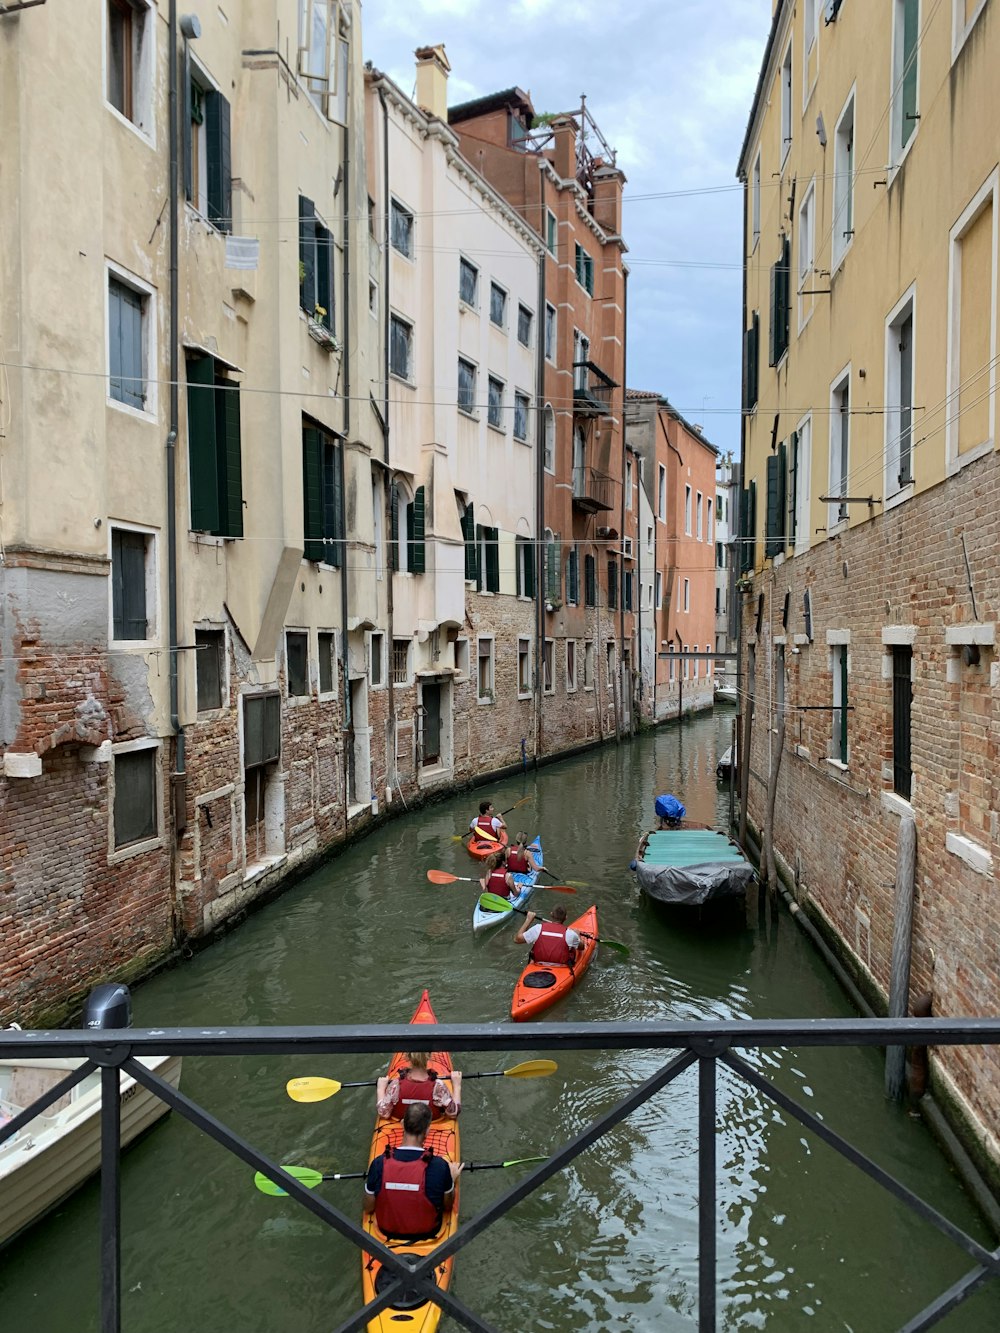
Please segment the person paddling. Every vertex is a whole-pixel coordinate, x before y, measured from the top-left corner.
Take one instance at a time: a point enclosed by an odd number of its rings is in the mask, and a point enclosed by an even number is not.
[[[378,1078],[376,1088],[377,1114],[383,1118],[404,1119],[405,1113],[410,1106],[422,1104],[428,1106],[434,1119],[445,1117],[457,1118],[461,1109],[461,1071],[452,1071],[451,1086],[430,1066],[431,1052],[412,1051],[407,1054],[409,1065],[399,1071],[398,1076],[391,1078],[384,1076]]]
[[[531,947],[530,960],[537,964],[573,966],[582,940],[575,930],[566,926],[566,911],[561,905],[552,909],[552,920],[535,923],[537,914],[529,910],[521,927],[513,939],[516,944],[527,944]]]
[[[431,1119],[431,1109],[425,1102],[407,1106],[402,1123],[403,1135],[400,1145],[388,1147],[371,1162],[365,1182],[363,1210],[367,1214],[374,1213],[378,1226],[387,1238],[411,1242],[435,1236],[440,1229],[444,1215],[452,1211],[455,1200],[455,1185],[465,1163],[451,1163],[423,1147]]]
[[[513,844],[509,845],[507,851],[507,868],[510,873],[526,874],[540,869],[528,844],[528,835],[523,831],[517,833]]]
[[[480,881],[482,890],[512,900],[518,896],[520,888],[506,868],[506,851],[502,849],[494,853],[486,860],[484,873]]]
[[[480,804],[480,815],[470,822],[470,833],[479,838],[489,841],[500,842],[501,831],[507,827],[501,816],[495,815],[493,803],[488,800],[482,800]]]

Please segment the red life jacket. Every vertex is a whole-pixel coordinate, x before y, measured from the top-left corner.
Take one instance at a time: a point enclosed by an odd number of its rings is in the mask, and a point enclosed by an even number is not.
[[[434,1234],[440,1226],[441,1214],[427,1198],[424,1187],[427,1168],[433,1154],[428,1150],[416,1159],[400,1159],[394,1156],[392,1148],[387,1146],[384,1156],[381,1187],[376,1197],[375,1216],[379,1227],[387,1237],[421,1237]]]
[[[541,964],[570,965],[575,959],[576,951],[566,944],[566,926],[553,922],[541,923],[540,932],[531,949],[531,958],[533,962]]]
[[[490,872],[486,891],[500,895],[500,896],[509,898],[510,892],[506,880],[506,876],[507,872],[503,866],[500,866]]]
[[[493,827],[493,816],[486,815],[482,815],[477,818],[476,823],[479,835],[489,841],[498,842],[499,840],[496,832]]]
[[[407,1106],[416,1103],[423,1103],[430,1106],[433,1119],[442,1118],[443,1111],[433,1103],[433,1091],[435,1082],[438,1076],[433,1070],[427,1070],[430,1076],[428,1080],[417,1081],[409,1077],[410,1073],[409,1067],[399,1071],[399,1095],[390,1112],[391,1118],[402,1120]]]
[[[508,851],[508,855],[507,862],[509,870],[514,873],[528,873],[530,869],[527,851],[516,848]]]

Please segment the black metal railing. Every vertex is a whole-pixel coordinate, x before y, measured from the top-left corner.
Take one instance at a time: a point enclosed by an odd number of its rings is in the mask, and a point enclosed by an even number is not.
[[[354,1333],[406,1291],[434,1301],[472,1333],[498,1333],[494,1326],[434,1281],[433,1271],[690,1067],[698,1068],[699,1333],[714,1333],[717,1326],[716,1246],[719,1223],[716,1164],[717,1074],[721,1062],[965,1252],[973,1263],[969,1270],[903,1326],[902,1333],[931,1328],[992,1278],[1000,1277],[1000,1249],[987,1249],[776,1086],[736,1052],[792,1047],[1000,1045],[1000,1018],[987,1019],[858,1019],[499,1025],[484,1028],[464,1023],[422,1028],[421,1039],[426,1048],[465,1051],[643,1050],[675,1052],[656,1072],[476,1215],[460,1223],[454,1235],[421,1260],[392,1252],[198,1104],[142,1065],[136,1057],[169,1054],[188,1056],[384,1053],[406,1048],[413,1037],[409,1025],[290,1028],[106,1029],[98,1039],[89,1031],[0,1032],[0,1058],[78,1057],[86,1062],[0,1130],[0,1145],[97,1068],[102,1071],[101,1332],[120,1333],[120,1278],[119,1071],[124,1071],[247,1165],[266,1174],[313,1215],[380,1261],[391,1279],[373,1300],[341,1322],[335,1333]]]
[[[587,512],[608,511],[615,509],[618,482],[615,478],[587,466],[574,466],[573,471],[573,490],[572,497],[574,506]]]

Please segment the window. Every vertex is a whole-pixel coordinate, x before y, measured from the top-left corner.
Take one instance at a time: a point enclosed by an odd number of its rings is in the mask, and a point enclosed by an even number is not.
[[[663,522],[666,518],[666,468],[661,464],[658,468],[657,514],[658,518]]]
[[[655,606],[658,611],[662,608],[662,571],[656,571],[655,576]]]
[[[554,472],[555,466],[555,416],[552,408],[548,405],[545,410],[544,423],[543,458],[543,465],[546,471]]]
[[[304,518],[304,559],[318,561],[337,567],[343,564],[344,523],[342,481],[342,455],[338,439],[316,423],[304,419],[302,430]]]
[[[335,632],[329,631],[320,631],[318,635],[318,650],[319,690],[320,696],[335,694],[337,687],[337,677],[336,664],[338,659]]]
[[[280,754],[280,696],[276,693],[244,696],[244,773],[245,791],[244,800],[245,824],[248,831],[257,827],[264,821],[265,799],[269,778],[276,770]]]
[[[519,342],[526,347],[530,347],[533,319],[533,312],[523,305],[519,303],[518,312],[517,337]]]
[[[912,647],[908,645],[892,645],[893,770],[893,791],[907,801],[911,799],[912,776],[911,761],[912,658]]]
[[[531,695],[531,677],[530,656],[531,642],[529,638],[520,637],[518,641],[518,673],[517,677],[518,689],[518,696],[522,698]]]
[[[790,240],[788,236],[783,236],[780,256],[771,269],[770,278],[770,353],[769,365],[776,366],[788,348],[789,340],[790,288],[790,267],[791,261]]]
[[[615,674],[615,644],[613,640],[609,640],[606,644],[606,657],[607,679],[610,686]]]
[[[566,639],[566,686],[567,692],[575,692],[577,688],[576,667],[576,652],[577,646],[575,641],[571,639]]]
[[[410,259],[414,259],[414,217],[412,213],[396,200],[392,199],[390,205],[390,238],[392,247],[400,254]]]
[[[579,547],[573,546],[568,553],[566,575],[566,601],[568,605],[579,605]]]
[[[578,330],[574,330],[574,390],[586,390],[588,386],[588,363],[590,355],[590,340]]]
[[[812,417],[808,415],[800,421],[797,430],[793,432],[790,459],[789,489],[790,497],[791,540],[796,554],[809,550],[810,540],[810,494],[812,439]]]
[[[390,315],[390,373],[406,381],[411,381],[413,328],[410,323],[395,315]]]
[[[631,459],[626,459],[625,470],[625,510],[631,510],[633,506],[633,465]]]
[[[953,0],[953,20],[952,61],[956,59],[976,22],[986,6],[987,0]]]
[[[332,233],[317,219],[313,202],[304,196],[299,196],[300,307],[313,319],[332,333],[334,329],[334,243]]]
[[[117,641],[145,641],[153,636],[149,608],[155,599],[156,581],[153,559],[153,535],[143,532],[112,527],[111,536],[112,637]]]
[[[478,556],[477,570],[478,574],[477,590],[494,593],[499,592],[500,585],[499,574],[499,529],[495,527],[476,525]]]
[[[815,43],[817,34],[817,12],[819,0],[805,0],[804,7],[804,51],[807,56]]]
[[[594,289],[593,264],[593,259],[580,244],[576,242],[575,249],[575,274],[577,282],[592,296]]]
[[[459,356],[458,363],[458,407],[460,411],[470,415],[474,415],[476,406],[476,390],[477,368],[473,363]]]
[[[759,150],[754,161],[752,176],[752,200],[751,204],[752,218],[752,251],[756,248],[760,237],[761,223],[761,158]]]
[[[147,406],[147,368],[149,353],[148,343],[151,326],[149,322],[149,295],[109,273],[108,290],[109,393],[112,400],[141,411],[153,410]]]
[[[687,613],[690,611],[690,580],[686,577],[683,581],[683,611]]]
[[[470,646],[468,638],[461,638],[455,641],[454,651],[456,672],[460,678],[467,679],[469,674],[470,658]]]
[[[592,555],[586,555],[584,559],[584,593],[585,607],[595,607],[597,603],[596,564],[596,558]]]
[[[222,537],[237,538],[243,537],[243,511],[240,410],[239,384],[229,378],[227,368],[210,356],[190,354],[186,357],[191,529]]]
[[[684,511],[685,531],[685,535],[689,536],[692,535],[692,490],[690,485],[685,485],[685,506]]]
[[[158,806],[158,785],[159,745],[144,745],[118,751],[113,754],[114,778],[113,818],[114,848],[118,849],[157,838],[159,833]]]
[[[107,24],[106,101],[119,113],[149,137],[153,126],[152,95],[154,76],[154,46],[155,23],[146,0],[107,0],[106,13]]]
[[[784,553],[788,540],[786,530],[787,498],[786,494],[787,476],[787,446],[783,441],[775,453],[768,456],[766,462],[766,482],[765,555],[770,558]]]
[[[837,123],[835,139],[834,168],[832,257],[834,269],[843,257],[853,237],[854,145],[855,98],[853,91]]]
[[[464,576],[466,581],[473,581],[479,584],[480,576],[479,549],[474,514],[474,505],[470,502],[464,505],[459,499],[460,519],[460,525],[464,540]]]
[[[811,312],[812,304],[804,299],[802,292],[813,271],[815,263],[815,186],[811,183],[806,191],[799,212],[798,237],[798,261],[799,321],[800,332],[804,324],[807,312]]]
[[[221,232],[232,232],[232,179],[230,105],[220,93],[198,75],[192,74],[187,83],[188,106],[184,118],[183,150],[185,197],[199,213]]]
[[[618,604],[618,561],[614,558],[609,558],[607,562],[607,605],[609,609],[616,609]]]
[[[490,319],[493,324],[502,328],[506,328],[507,306],[507,292],[495,282],[491,282],[490,293]]]
[[[919,125],[918,102],[920,0],[894,0],[891,108],[891,133],[890,160],[893,165],[898,164]]]
[[[515,439],[523,442],[527,442],[528,432],[528,424],[530,400],[526,394],[516,391],[514,395],[514,415],[513,434]]]
[[[552,639],[545,639],[543,646],[543,670],[544,692],[548,694],[554,693],[555,688],[554,665],[554,643]]]
[[[393,655],[392,659],[393,683],[403,685],[408,684],[410,679],[409,671],[410,639],[393,639]]]
[[[634,575],[631,570],[624,570],[623,575],[623,606],[624,610],[629,611],[633,610],[633,597]]]
[[[706,541],[711,545],[714,539],[713,534],[713,502],[712,498],[707,498],[706,528]]]
[[[829,494],[841,498],[829,507],[829,525],[833,526],[848,519],[848,507],[843,500],[849,493],[850,395],[850,374],[848,370],[831,390]]]
[[[288,631],[285,636],[286,644],[286,666],[287,692],[289,697],[309,697],[308,633],[301,631]]]
[[[369,279],[369,311],[372,316],[378,318],[378,285],[376,281]]]
[[[759,312],[753,311],[750,327],[744,332],[744,374],[743,378],[744,398],[744,409],[749,412],[756,406],[758,399],[759,367],[759,335],[760,329]]]
[[[691,664],[688,658],[685,656],[682,661],[682,676],[685,681],[689,678]],[[687,654],[689,650],[689,645],[685,643],[682,648],[682,653]]]
[[[560,544],[551,529],[546,528],[544,533],[545,547],[545,597],[547,602],[556,604],[560,601],[562,588],[560,558]]]
[[[545,309],[545,328],[544,332],[545,356],[547,360],[555,361],[556,357],[557,313],[555,307],[547,303]]]
[[[996,322],[995,286],[997,269],[996,236],[998,173],[995,169],[977,192],[951,230],[950,239],[948,351],[947,358],[948,419],[946,423],[947,467],[950,473],[993,448],[995,408]]]
[[[464,257],[460,258],[459,292],[461,301],[473,307],[477,306],[478,294],[478,280],[479,272],[477,267],[468,260]]]
[[[557,252],[557,220],[555,214],[550,210],[546,210],[546,248],[552,256],[556,256]]]
[[[535,594],[535,569],[534,544],[529,539],[518,536],[515,541],[515,559],[516,595],[533,598]]]
[[[647,526],[646,533],[646,542],[647,552],[653,552],[654,548],[654,528],[651,526]]]
[[[781,153],[781,161],[783,165],[792,143],[792,47],[789,43],[781,69],[781,132],[782,136]]]
[[[384,651],[385,637],[383,633],[374,632],[370,634],[369,653],[369,683],[374,689],[383,686],[385,682],[384,663]]]
[[[502,381],[491,375],[488,379],[488,424],[492,427],[502,430],[504,426],[503,419],[503,403],[504,385]]]
[[[482,702],[494,702],[494,640],[490,638],[478,638],[478,699]]]
[[[393,571],[424,574],[426,565],[425,526],[425,490],[422,485],[413,492],[412,499],[408,498],[399,481],[393,481],[390,491],[390,566]],[[405,536],[401,541],[400,514],[402,507]]]
[[[703,540],[703,496],[701,492],[697,492],[695,509],[696,517],[696,539],[699,541]]]
[[[298,55],[298,71],[314,104],[330,119],[345,123],[347,94],[348,42],[336,31],[336,18],[339,8],[335,0],[299,0]]]
[[[199,714],[223,708],[225,676],[225,631],[217,629],[198,629],[195,633],[195,659],[197,710]]]
[[[914,294],[912,288],[887,322],[886,333],[886,406],[885,423],[886,439],[885,456],[886,460],[885,493],[889,498],[912,482],[912,431],[914,356],[913,342]]]
[[[848,763],[849,755],[848,732],[848,686],[849,644],[833,644],[831,651],[833,722],[831,749],[831,757],[843,765]]]

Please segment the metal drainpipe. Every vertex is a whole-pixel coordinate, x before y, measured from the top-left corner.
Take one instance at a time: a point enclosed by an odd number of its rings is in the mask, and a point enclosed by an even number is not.
[[[535,550],[536,598],[535,687],[536,714],[535,767],[543,752],[543,708],[544,704],[542,654],[545,631],[545,552],[544,541],[545,519],[544,494],[544,442],[545,420],[544,400],[545,322],[546,285],[545,276],[546,253],[544,247],[538,258],[538,302],[539,320],[536,350],[536,401],[538,405],[536,420],[536,544]]]
[[[625,682],[624,661],[625,632],[624,561],[625,526],[625,496],[624,489],[626,452],[624,410],[626,396],[627,376],[627,270],[623,270],[623,346],[621,430],[622,438],[622,451],[621,456],[622,478],[620,513],[620,528],[622,543],[622,569],[623,573],[620,603],[620,647],[618,669],[620,685],[620,710],[616,725],[620,731],[624,718],[624,692]],[[630,690],[629,711],[631,733],[631,690]],[[635,594],[635,590],[633,585],[633,605]]]
[[[730,468],[729,502],[730,506],[730,558],[729,585],[730,607],[727,618],[727,632],[732,621],[734,606],[736,611],[736,672],[737,704],[736,745],[731,758],[741,768],[745,761],[749,765],[749,756],[742,756],[742,729],[740,724],[744,711],[749,705],[744,699],[743,646],[743,596],[736,592],[735,586],[742,573],[743,533],[737,530],[735,542],[733,538],[734,529],[740,529],[742,508],[740,497],[736,495],[735,522],[733,514],[733,500],[735,489],[732,485],[732,468]],[[748,233],[746,180],[744,178],[742,230],[743,234],[742,313],[741,339],[745,340],[747,324],[747,251]],[[746,403],[747,377],[746,355],[741,358],[743,365],[741,384],[740,478],[741,491],[745,483],[745,458],[747,415],[742,406]],[[741,814],[741,827],[747,813],[745,808]],[[736,562],[735,572],[732,567],[734,558]],[[740,783],[741,795],[743,790],[741,777]]]
[[[340,592],[343,642],[344,716],[345,743],[353,748],[354,730],[349,671],[348,628],[349,609],[348,598],[348,559],[346,513],[346,478],[345,455],[351,427],[351,396],[349,320],[350,312],[349,289],[350,267],[350,197],[349,174],[350,163],[348,129],[346,124],[342,132],[343,150],[342,154],[344,199],[343,212],[344,221],[343,236],[344,255],[343,274],[343,332],[342,362],[344,373],[343,425],[344,435],[339,453],[340,491],[340,523],[342,535],[340,578]],[[349,767],[348,757],[345,750],[345,785],[344,824],[345,838],[348,830]],[[358,775],[355,770],[355,787]]]
[[[389,115],[384,90],[380,83],[377,91],[383,114],[383,255],[384,265],[382,310],[383,342],[383,417],[384,505],[383,550],[387,553],[391,532],[391,486],[390,455],[389,380],[390,348],[389,342],[390,324],[390,206]],[[399,777],[396,767],[396,717],[394,691],[393,648],[393,571],[386,560],[385,575],[387,599],[387,684],[388,722],[391,735],[391,774],[388,752],[386,756],[387,777],[395,784]],[[390,737],[387,733],[386,742],[388,750]]]
[[[166,492],[167,528],[169,695],[170,721],[174,734],[174,770],[171,781],[172,806],[174,833],[171,852],[175,857],[177,838],[186,830],[186,766],[185,735],[179,716],[178,661],[178,595],[176,497],[176,443],[179,431],[178,357],[178,226],[177,217],[179,201],[178,110],[178,53],[176,0],[170,0],[168,14],[169,99],[168,103],[169,191],[169,429],[166,441]]]
[[[636,669],[638,673],[640,706],[643,697],[642,652],[642,629],[643,621],[642,588],[641,535],[641,525],[638,521],[640,507],[636,504],[636,536],[634,541],[636,572],[636,583],[638,590],[637,630],[636,634],[637,658]],[[625,401],[623,397],[623,431],[625,428]],[[638,459],[633,448],[632,457]],[[633,725],[633,731],[637,730],[637,726]],[[630,451],[626,448],[626,457]]]

